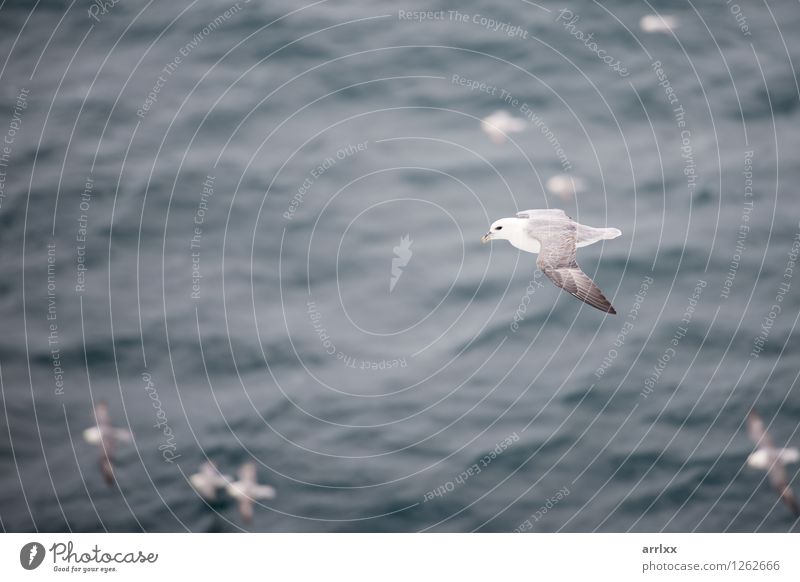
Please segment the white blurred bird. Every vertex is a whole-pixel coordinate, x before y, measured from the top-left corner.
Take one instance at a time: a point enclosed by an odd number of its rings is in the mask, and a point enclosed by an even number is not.
[[[96,426],[88,428],[83,431],[83,436],[86,442],[98,446],[100,455],[99,462],[101,471],[106,482],[110,486],[114,484],[113,463],[115,453],[118,442],[132,442],[132,436],[130,432],[124,429],[119,429],[112,426],[107,404],[103,401],[98,401],[94,408]]]
[[[207,501],[215,501],[217,497],[217,490],[226,488],[233,480],[230,476],[226,475],[220,473],[214,463],[210,461],[206,461],[201,466],[199,472],[190,476],[190,482],[196,491]]]
[[[502,144],[507,140],[508,134],[521,132],[525,130],[527,126],[527,122],[521,118],[514,117],[504,110],[498,110],[481,120],[481,128],[495,144]]]
[[[242,465],[238,472],[239,481],[227,484],[226,489],[229,495],[238,501],[239,510],[244,522],[249,523],[252,521],[253,513],[253,504],[254,500],[263,499],[271,499],[275,497],[276,493],[273,487],[266,485],[257,484],[256,466],[254,462],[250,461]]]
[[[795,463],[800,461],[800,451],[796,448],[776,448],[760,417],[755,411],[751,410],[747,418],[747,430],[750,437],[756,445],[756,450],[748,456],[747,463],[751,468],[766,470],[771,483],[778,491],[782,499],[795,516],[800,516],[800,507],[794,494],[790,487],[787,472],[785,468],[785,463]]]
[[[557,195],[564,200],[571,200],[579,193],[585,190],[585,183],[581,178],[565,174],[560,174],[550,177],[546,183],[546,187],[551,194]]]
[[[653,33],[665,33],[670,32],[677,28],[679,24],[677,17],[669,15],[651,15],[653,14],[643,16],[640,21],[640,27],[644,32]]]

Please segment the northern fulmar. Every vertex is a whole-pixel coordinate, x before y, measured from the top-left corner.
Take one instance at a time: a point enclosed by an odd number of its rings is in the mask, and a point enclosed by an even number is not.
[[[581,270],[576,261],[576,248],[586,246],[602,240],[615,239],[623,233],[617,228],[596,228],[580,224],[571,219],[562,209],[533,209],[517,213],[516,217],[504,218],[496,221],[491,225],[490,230],[480,239],[483,243],[497,239],[507,240],[518,249],[538,255],[537,266],[554,284],[590,306],[610,314],[616,314],[615,310],[592,279]]]

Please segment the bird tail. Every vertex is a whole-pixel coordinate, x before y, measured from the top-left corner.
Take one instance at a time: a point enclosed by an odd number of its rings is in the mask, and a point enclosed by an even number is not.
[[[579,224],[577,228],[577,246],[580,247],[586,246],[597,242],[601,240],[605,240],[614,239],[621,236],[622,232],[616,228],[599,228],[591,227]]]
[[[596,230],[598,230],[601,238],[607,240],[614,239],[622,235],[621,229],[613,228],[601,228]]]

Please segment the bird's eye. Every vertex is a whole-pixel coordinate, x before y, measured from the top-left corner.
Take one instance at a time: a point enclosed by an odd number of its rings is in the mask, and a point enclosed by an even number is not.
[[[494,229],[496,230],[500,230],[504,227],[500,226],[498,226]]]

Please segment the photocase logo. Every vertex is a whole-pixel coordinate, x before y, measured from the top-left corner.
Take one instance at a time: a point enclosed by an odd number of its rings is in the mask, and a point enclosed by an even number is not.
[[[391,275],[389,288],[389,292],[392,293],[403,272],[403,268],[407,266],[413,254],[410,248],[413,242],[407,233],[401,237],[399,245],[393,248],[394,256],[392,260]]]
[[[45,549],[43,545],[37,542],[29,542],[23,546],[20,552],[20,562],[23,568],[27,570],[33,570],[40,566],[45,557]]]

